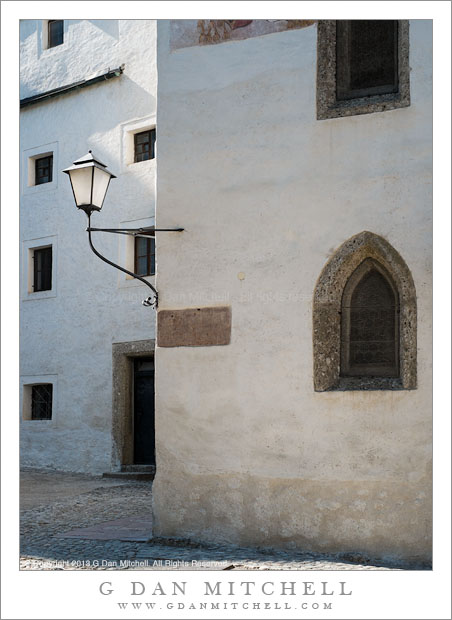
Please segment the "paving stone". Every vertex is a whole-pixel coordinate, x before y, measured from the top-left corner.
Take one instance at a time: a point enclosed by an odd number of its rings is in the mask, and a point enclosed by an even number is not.
[[[58,537],[65,538],[79,538],[91,540],[114,540],[143,542],[147,542],[151,536],[152,530],[152,520],[149,514],[138,517],[132,517],[119,519],[98,524],[90,527],[78,528],[62,534],[57,534]],[[106,548],[112,546],[107,544]]]

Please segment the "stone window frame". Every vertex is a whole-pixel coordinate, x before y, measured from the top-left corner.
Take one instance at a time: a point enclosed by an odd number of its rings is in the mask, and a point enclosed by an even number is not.
[[[317,39],[317,120],[321,120],[379,112],[410,106],[410,78],[409,55],[409,20],[398,20],[398,92],[360,97],[354,99],[336,100],[336,20],[319,20],[318,24]]]
[[[368,231],[363,231],[342,244],[323,268],[315,287],[313,303],[313,367],[314,390],[318,392],[337,390],[408,390],[417,388],[417,306],[415,285],[410,271],[400,254],[382,237]],[[367,259],[372,259],[387,272],[397,290],[399,303],[399,378],[377,377],[341,377],[341,321],[342,298],[346,286],[353,273]]]

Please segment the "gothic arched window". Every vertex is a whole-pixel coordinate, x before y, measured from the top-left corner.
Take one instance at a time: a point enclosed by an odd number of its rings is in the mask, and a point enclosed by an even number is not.
[[[344,289],[341,308],[341,376],[399,377],[399,330],[398,326],[399,310],[397,290],[383,267],[371,259],[366,259],[351,275]]]
[[[411,272],[400,255],[385,238],[368,231],[363,231],[344,242],[333,254],[323,269],[316,284],[313,302],[313,369],[314,389],[318,392],[333,390],[395,390],[416,388],[417,346],[416,336],[417,314],[416,292]]]

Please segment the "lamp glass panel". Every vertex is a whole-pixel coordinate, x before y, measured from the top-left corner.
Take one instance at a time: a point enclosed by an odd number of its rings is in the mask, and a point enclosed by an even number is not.
[[[92,171],[92,167],[84,167],[86,168],[74,169],[69,172],[77,206],[87,205],[91,204],[91,191]]]
[[[111,175],[107,172],[98,168],[94,168],[94,178],[93,195],[92,204],[97,207],[101,208],[103,203],[108,186]]]

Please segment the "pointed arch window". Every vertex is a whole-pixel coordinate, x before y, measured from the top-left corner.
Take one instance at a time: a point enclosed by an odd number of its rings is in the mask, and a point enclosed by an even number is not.
[[[417,306],[415,285],[410,271],[402,257],[386,239],[369,231],[362,231],[346,241],[337,249],[323,268],[315,287],[313,303],[313,369],[314,389],[318,392],[333,390],[386,390],[415,389],[417,384]]]
[[[341,308],[341,376],[346,377],[360,376],[369,377],[399,377],[399,306],[397,290],[389,275],[382,266],[372,259],[366,259],[351,275],[344,289]]]

